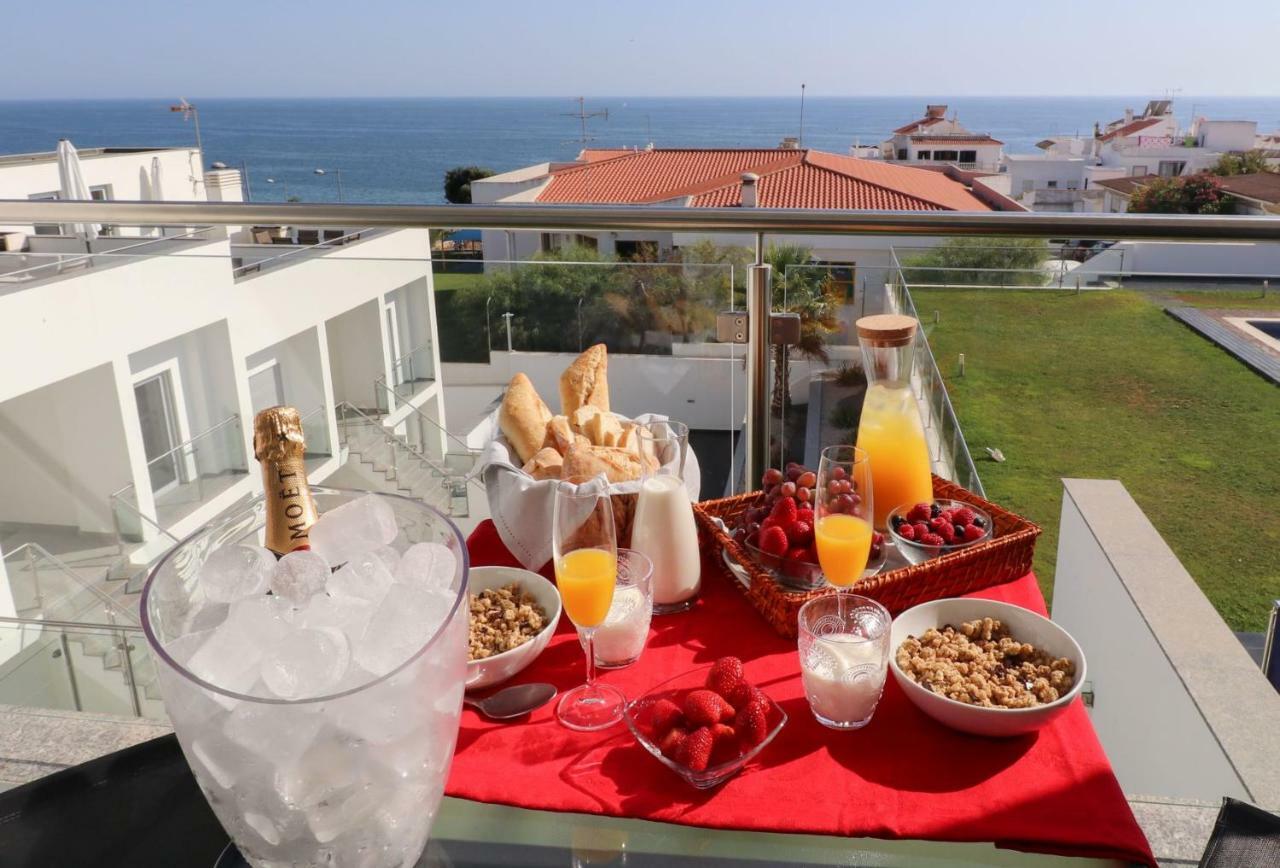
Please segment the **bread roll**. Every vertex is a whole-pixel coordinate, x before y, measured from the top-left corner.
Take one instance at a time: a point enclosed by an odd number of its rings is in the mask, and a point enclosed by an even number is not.
[[[562,470],[562,479],[578,476],[594,476],[603,472],[610,483],[624,482],[639,479],[641,475],[640,461],[634,454],[615,447],[603,447],[593,446],[583,447],[575,446],[565,455]]]
[[[587,405],[579,408],[568,416],[570,428],[576,433],[586,435],[586,429],[593,419],[600,415],[601,410],[593,405]]]
[[[552,417],[550,410],[540,397],[528,377],[522,373],[517,373],[509,383],[500,408],[499,425],[515,453],[518,463],[523,464],[529,461],[542,446],[546,435],[547,424]]]
[[[600,412],[589,419],[583,428],[583,433],[595,446],[618,446],[623,432],[621,424],[615,416],[610,413]]]
[[[577,409],[585,405],[594,406],[605,412],[610,410],[607,379],[607,351],[605,345],[597,344],[587,349],[562,373],[559,384],[563,414],[571,417]]]
[[[620,448],[633,454],[647,465],[651,472],[657,469],[661,463],[654,454],[650,444],[645,444],[641,434],[642,428],[634,423],[622,423],[622,433],[616,445]]]
[[[537,480],[556,479],[560,478],[563,465],[563,458],[560,452],[551,447],[543,447],[524,465],[523,470]]]

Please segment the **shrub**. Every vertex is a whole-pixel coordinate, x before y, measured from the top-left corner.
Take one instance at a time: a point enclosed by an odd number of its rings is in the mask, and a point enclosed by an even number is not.
[[[1138,189],[1130,199],[1128,211],[1135,213],[1196,214],[1212,214],[1223,213],[1230,199],[1222,190],[1218,177],[1208,173],[1199,173],[1193,175],[1156,179]]]
[[[991,286],[1039,286],[1047,283],[1048,275],[1041,269],[1050,252],[1046,242],[1036,239],[1018,239],[965,237],[949,239],[934,249],[905,260],[903,274],[908,284]]]

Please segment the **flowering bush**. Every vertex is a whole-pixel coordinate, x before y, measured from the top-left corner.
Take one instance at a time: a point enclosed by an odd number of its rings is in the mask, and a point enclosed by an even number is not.
[[[1222,190],[1220,181],[1216,176],[1206,173],[1199,173],[1194,175],[1157,179],[1139,188],[1131,198],[1128,211],[1138,213],[1211,214],[1223,213],[1228,203],[1228,197]]]

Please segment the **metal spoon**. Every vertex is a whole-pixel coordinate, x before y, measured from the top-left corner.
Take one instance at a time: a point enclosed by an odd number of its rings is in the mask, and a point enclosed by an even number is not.
[[[464,695],[464,703],[477,709],[486,716],[495,720],[506,720],[522,716],[545,704],[555,697],[557,692],[555,687],[548,683],[528,683],[505,688],[483,699],[472,698]]]

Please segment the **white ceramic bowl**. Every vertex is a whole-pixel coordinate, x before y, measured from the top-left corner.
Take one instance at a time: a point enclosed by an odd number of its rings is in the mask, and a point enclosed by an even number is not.
[[[469,576],[469,593],[475,595],[486,589],[498,588],[517,581],[534,599],[547,615],[548,623],[536,636],[515,648],[480,660],[468,661],[466,690],[482,689],[506,681],[530,665],[548,645],[561,616],[561,598],[555,585],[537,573],[514,567],[472,567]]]
[[[1079,694],[1087,677],[1085,657],[1078,643],[1059,625],[1029,610],[1007,603],[978,599],[953,598],[931,601],[908,609],[893,620],[891,630],[890,667],[897,682],[912,702],[925,713],[947,726],[965,732],[982,736],[1009,737],[1037,730],[1061,714]],[[916,683],[898,667],[896,657],[898,648],[909,635],[919,636],[927,630],[983,618],[996,618],[1004,623],[1015,638],[1033,645],[1056,657],[1066,657],[1076,664],[1075,678],[1071,690],[1054,702],[1025,709],[988,708],[964,703],[941,696]]]

